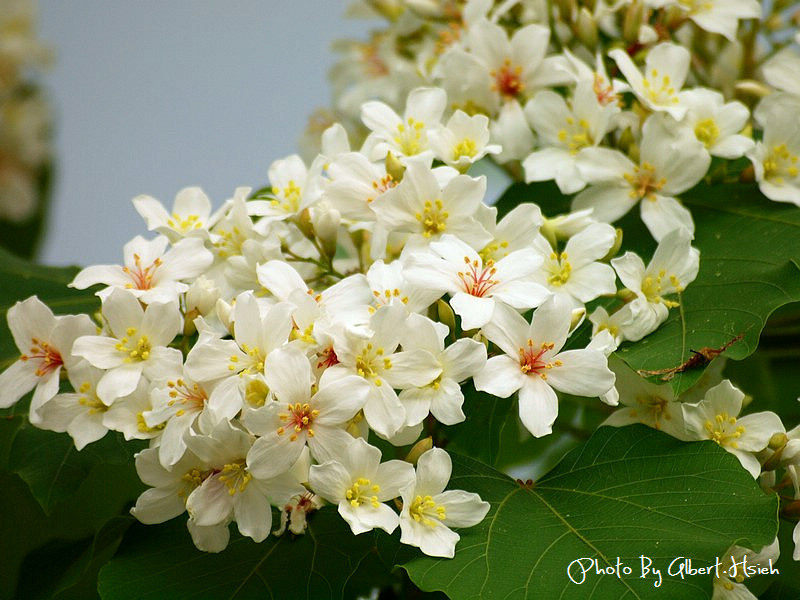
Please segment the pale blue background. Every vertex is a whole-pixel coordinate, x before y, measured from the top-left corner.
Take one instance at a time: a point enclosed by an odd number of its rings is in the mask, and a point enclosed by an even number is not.
[[[139,193],[152,194],[170,207],[176,191],[187,185],[202,185],[217,207],[237,186],[265,184],[268,163],[295,151],[310,112],[331,102],[326,74],[334,59],[330,47],[333,40],[342,37],[366,38],[371,23],[344,17],[347,0],[236,1],[187,0],[39,0],[40,36],[56,50],[56,63],[43,80],[55,107],[57,132],[56,179],[49,229],[41,259],[50,264],[120,263],[123,244],[134,235],[147,232],[129,200]]]

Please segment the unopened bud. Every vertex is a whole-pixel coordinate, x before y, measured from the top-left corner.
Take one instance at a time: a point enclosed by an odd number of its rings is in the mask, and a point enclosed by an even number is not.
[[[574,331],[583,321],[586,315],[586,311],[584,307],[572,309],[572,313],[569,331]]]
[[[192,309],[187,311],[184,317],[183,336],[191,336],[196,332],[196,328],[194,324],[194,319],[201,315],[196,307]]]
[[[385,165],[387,174],[391,176],[395,183],[399,183],[402,179],[404,175],[406,167],[390,151],[385,158]]]
[[[310,212],[308,208],[305,208],[294,220],[294,221],[301,233],[308,239],[314,239],[315,235],[314,228],[311,218]]]
[[[429,436],[417,442],[411,449],[405,459],[405,461],[415,465],[421,455],[429,450],[433,447],[433,443],[432,438]]]
[[[555,250],[557,247],[557,229],[555,221],[552,219],[544,218],[544,222],[540,228],[540,233],[549,243],[551,247]]]
[[[438,320],[449,328],[451,333],[455,331],[455,315],[452,309],[448,303],[441,299],[436,302],[436,311],[437,309]]]
[[[749,96],[756,98],[762,98],[767,96],[773,91],[769,86],[762,82],[750,79],[737,81],[734,85],[734,89],[738,95],[739,94]]]
[[[626,9],[623,21],[623,38],[629,45],[638,42],[639,32],[643,19],[643,7],[639,0],[633,0]]]
[[[628,153],[629,149],[635,144],[635,137],[631,128],[632,127],[627,127],[622,133],[619,138],[617,146],[620,151],[624,153]]]
[[[617,255],[621,247],[623,239],[623,230],[620,228],[616,228],[616,234],[614,243],[605,256],[600,260],[603,262],[608,262]]]
[[[576,34],[578,38],[588,49],[593,50],[597,47],[598,41],[598,30],[596,22],[592,14],[586,7],[582,7],[578,14],[576,25]]]
[[[189,287],[186,293],[187,320],[189,311],[196,311],[195,317],[199,315],[207,315],[214,307],[220,296],[220,290],[214,281],[201,274]]]
[[[748,406],[753,400],[753,396],[749,394],[745,394],[743,398],[742,404],[742,408],[744,408]]]
[[[338,210],[319,202],[314,208],[312,218],[314,231],[318,239],[321,243],[325,255],[330,257],[334,256],[336,252],[339,228],[341,221],[341,215]]]
[[[617,296],[626,303],[631,301],[636,298],[636,293],[626,288],[623,288],[617,292]]]
[[[789,439],[785,432],[779,432],[772,435],[769,441],[768,447],[773,450],[777,450],[783,447],[788,443]]]

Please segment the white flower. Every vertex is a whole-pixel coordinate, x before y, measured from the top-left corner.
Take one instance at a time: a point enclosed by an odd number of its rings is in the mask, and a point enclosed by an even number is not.
[[[361,222],[368,221],[374,221],[376,217],[370,206],[372,202],[398,183],[386,171],[382,164],[369,161],[363,154],[356,152],[349,152],[339,156],[328,165],[327,172],[330,180],[324,190],[324,196],[341,214],[343,218]]]
[[[638,165],[616,150],[594,147],[585,149],[578,158],[578,167],[583,177],[590,183],[597,183],[580,192],[573,201],[573,209],[594,208],[592,216],[599,221],[614,222],[625,214],[640,201],[641,216],[654,238],[658,241],[671,231],[679,227],[693,233],[694,225],[690,212],[673,197],[693,187],[706,174],[711,159],[703,144],[684,128],[670,127],[664,116],[652,115],[644,124]]]
[[[444,491],[452,473],[452,464],[449,456],[443,449],[433,448],[421,455],[417,463],[416,480],[401,490],[403,509],[400,516],[401,543],[419,547],[426,555],[450,558],[454,557],[455,545],[461,537],[449,527],[471,527],[482,521],[491,507],[489,503],[481,500],[477,494],[458,490]]]
[[[383,159],[388,152],[404,157],[420,156],[431,158],[433,154],[429,147],[427,132],[439,126],[447,102],[446,93],[441,88],[416,88],[409,93],[406,102],[404,115],[402,119],[392,108],[380,101],[365,102],[361,108],[361,118],[366,127],[372,131],[371,139],[372,149],[368,153],[372,159]]]
[[[468,338],[462,338],[445,348],[444,342],[449,330],[447,326],[433,321],[419,314],[413,314],[408,317],[402,339],[403,350],[421,349],[428,351],[442,370],[440,375],[428,385],[409,388],[400,393],[399,398],[406,408],[406,424],[412,426],[422,422],[429,412],[440,422],[446,425],[450,425],[461,422],[466,418],[461,408],[465,397],[459,384],[478,372],[486,363],[486,349],[483,344]]]
[[[387,305],[377,310],[370,319],[369,326],[371,334],[350,330],[344,330],[334,335],[334,349],[339,362],[324,372],[333,372],[337,375],[356,375],[369,384],[368,394],[363,407],[365,417],[371,428],[384,438],[391,438],[406,423],[406,413],[403,405],[398,399],[395,389],[403,389],[428,384],[441,374],[441,368],[429,352],[419,349],[408,351],[396,352],[407,317],[406,311],[395,305]]]
[[[709,439],[715,442],[734,455],[753,477],[757,478],[761,472],[761,465],[753,454],[766,448],[772,435],[783,430],[783,426],[778,416],[774,413],[766,411],[739,417],[744,397],[743,393],[731,385],[730,381],[725,380],[707,392],[705,396],[700,402],[693,404],[683,403],[682,408],[687,433],[691,439]]]
[[[141,215],[150,231],[156,231],[165,236],[173,243],[184,237],[199,237],[204,239],[208,237],[209,230],[220,218],[225,207],[211,215],[211,202],[205,193],[198,187],[186,187],[176,194],[171,214],[169,213],[159,201],[149,195],[142,195],[135,197],[132,201],[137,212]]]
[[[143,376],[150,380],[157,379],[171,371],[183,361],[180,350],[166,347],[181,330],[182,322],[177,303],[167,303],[153,302],[144,309],[135,295],[129,291],[115,287],[103,301],[102,314],[108,325],[108,335],[90,335],[79,337],[73,345],[73,354],[85,358],[91,365],[107,371],[97,385],[97,396],[110,407],[114,400],[132,393]]]
[[[36,297],[36,295],[14,304],[7,312],[8,325],[21,356],[0,374],[0,408],[8,408],[30,391],[35,388],[30,407],[30,419],[34,424],[39,421],[37,410],[58,393],[60,373],[63,366],[68,371],[80,361],[71,351],[75,338],[95,332],[95,327],[87,315],[54,316],[50,309]]]
[[[440,183],[431,169],[423,163],[415,161],[408,163],[402,182],[378,198],[370,205],[375,213],[378,221],[386,230],[411,233],[408,244],[421,245],[440,238],[444,234],[453,234],[475,247],[482,247],[492,239],[475,217],[486,191],[486,177],[475,178],[465,175],[457,175],[444,184]]]
[[[351,375],[338,376],[329,369],[322,373],[317,391],[312,390],[312,374],[309,362],[303,353],[293,347],[276,349],[268,355],[265,382],[276,398],[259,409],[248,411],[242,419],[249,430],[259,436],[247,456],[248,469],[260,478],[274,477],[286,471],[299,459],[306,443],[316,461],[327,461],[343,454],[352,438],[345,429],[347,422],[363,407],[369,393],[369,388],[362,378]]]
[[[639,71],[625,50],[617,49],[611,51],[607,54],[616,61],[618,68],[622,71],[636,96],[646,107],[654,111],[664,111],[679,121],[685,116],[687,109],[679,93],[687,77],[690,60],[690,53],[685,47],[665,42],[657,45],[650,50],[646,58],[643,72]]]
[[[109,429],[104,423],[104,417],[108,408],[96,395],[96,385],[105,372],[94,367],[83,361],[79,363],[68,371],[68,377],[74,391],[57,394],[39,409],[40,420],[37,424],[40,428],[58,432],[66,432],[72,437],[77,450],[83,449],[86,445],[103,438]]]
[[[380,450],[368,444],[365,440],[359,438],[352,441],[344,454],[337,456],[334,460],[310,467],[309,482],[313,490],[327,500],[338,505],[338,512],[350,526],[355,536],[377,527],[391,534],[399,524],[398,515],[384,503],[400,495],[400,490],[413,482],[415,477],[414,470],[411,464],[400,460],[392,460],[382,463]]]
[[[542,268],[538,271],[536,281],[553,293],[563,296],[577,308],[601,295],[616,293],[615,276],[613,269],[606,264],[598,262],[608,254],[616,241],[616,230],[606,223],[594,223],[570,238],[561,252],[556,252],[547,240],[540,236],[535,239],[534,249],[544,258]]]
[[[188,438],[188,446],[201,461],[212,468],[203,475],[202,482],[186,498],[186,508],[196,525],[203,527],[225,524],[235,519],[240,532],[258,542],[263,541],[270,532],[272,523],[272,504],[281,505],[296,494],[304,493],[305,489],[290,474],[282,473],[275,477],[261,477],[249,469],[244,460],[253,442],[252,436],[224,421],[207,435],[195,435]]]
[[[530,325],[514,310],[504,305],[498,304],[490,322],[482,328],[484,335],[505,353],[489,359],[484,369],[473,377],[476,389],[504,398],[519,390],[519,414],[523,424],[536,438],[549,434],[558,412],[558,399],[554,389],[578,396],[597,397],[609,391],[614,383],[614,374],[608,369],[606,356],[599,350],[571,350],[560,352],[568,336],[572,315],[571,305],[558,297],[551,297],[535,311]]]
[[[110,286],[97,294],[104,299],[113,289],[120,288],[129,291],[144,303],[159,302],[177,302],[179,294],[187,291],[189,286],[181,281],[195,278],[202,274],[213,262],[213,254],[205,248],[202,240],[197,238],[188,238],[179,241],[167,251],[168,238],[159,236],[149,242],[140,236],[136,236],[124,246],[124,266],[112,265],[97,265],[86,267],[77,274],[68,287],[83,289],[100,283]]]
[[[689,18],[703,30],[722,35],[731,41],[735,41],[739,19],[759,19],[762,15],[762,9],[758,0],[677,0],[678,6],[686,10]]]
[[[489,128],[489,119],[484,115],[478,114],[471,116],[460,110],[456,110],[445,125],[429,132],[429,142],[436,158],[464,173],[473,164],[488,154],[497,154],[502,149],[497,144],[489,144],[490,133]]]
[[[410,313],[422,313],[441,296],[441,292],[426,285],[421,285],[409,282],[404,275],[403,264],[399,259],[386,264],[383,260],[377,260],[370,267],[366,275],[373,296],[370,310],[373,311],[381,306],[396,304],[401,305]]]
[[[229,419],[236,415],[242,407],[243,394],[248,383],[264,374],[265,360],[269,353],[287,342],[292,326],[291,316],[292,304],[280,303],[263,310],[252,292],[244,292],[237,297],[233,312],[234,322],[234,340],[220,338],[206,331],[188,353],[185,366],[186,374],[194,381],[201,382],[222,380],[214,389],[209,399],[209,407],[217,416]]]
[[[527,309],[540,305],[549,294],[546,289],[535,282],[535,275],[542,263],[542,258],[531,248],[516,250],[496,263],[490,259],[484,263],[480,255],[471,247],[455,236],[446,235],[438,242],[432,242],[428,251],[411,252],[406,255],[404,272],[410,281],[419,285],[428,285],[430,289],[451,294],[450,303],[455,313],[460,316],[464,330],[480,327],[488,322],[498,301],[508,304],[518,309]]]
[[[771,200],[792,203],[800,206],[800,124],[794,111],[772,111],[767,114],[764,126],[763,140],[756,143],[755,148],[747,154],[755,168],[755,173],[761,192]]]
[[[549,90],[539,92],[525,107],[525,114],[539,137],[539,144],[542,148],[529,155],[523,162],[526,181],[544,181],[554,179],[563,195],[577,192],[585,186],[577,166],[576,158],[583,149],[600,143],[610,129],[613,116],[620,111],[616,104],[599,104],[591,82],[579,81],[569,103],[561,95]]]
[[[265,234],[266,228],[272,220],[283,220],[294,217],[310,206],[319,201],[322,192],[321,187],[321,172],[325,161],[323,157],[318,157],[308,169],[302,159],[297,155],[291,155],[286,158],[274,161],[269,167],[268,176],[271,188],[267,200],[252,200],[247,203],[247,211],[249,215],[262,216],[264,225],[260,225],[256,228],[260,233]]]
[[[639,304],[632,308],[636,316],[631,328],[623,332],[626,339],[636,341],[654,330],[667,319],[669,308],[677,307],[679,303],[664,297],[682,292],[696,277],[699,269],[699,251],[691,246],[691,237],[684,229],[677,229],[662,239],[646,269],[641,257],[632,252],[627,252],[621,257],[613,259],[611,263],[623,284],[637,296],[636,300]],[[639,331],[633,330],[639,326]]]
[[[685,432],[681,402],[676,399],[669,383],[659,384],[651,383],[639,375],[619,359],[614,359],[608,362],[616,377],[615,385],[619,396],[620,408],[605,420],[602,424],[618,427],[636,423],[641,423],[683,440],[688,439]]]
[[[749,111],[745,105],[737,101],[726,103],[723,95],[715,90],[697,88],[684,92],[684,99],[688,108],[688,112],[683,124],[692,130],[695,136],[705,147],[711,155],[729,159],[741,157],[755,145],[752,139],[739,134],[749,121]]]
[[[495,223],[496,217],[496,209],[492,206],[490,210],[485,211],[486,221],[482,221],[483,226],[493,235],[493,240],[486,245],[480,252],[481,257],[487,262],[490,258],[496,262],[516,250],[532,247],[533,242],[544,222],[540,207],[535,204],[531,203],[521,203],[508,212],[500,221]]]

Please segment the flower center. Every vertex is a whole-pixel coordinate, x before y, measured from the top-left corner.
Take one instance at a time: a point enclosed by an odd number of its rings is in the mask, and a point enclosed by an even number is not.
[[[774,145],[764,162],[764,178],[780,185],[784,183],[784,177],[794,178],[798,176],[798,156],[790,152],[786,144]]]
[[[133,268],[126,266],[122,267],[123,272],[131,279],[132,283],[128,283],[124,286],[129,289],[149,290],[152,286],[154,277],[157,269],[162,263],[161,258],[156,258],[149,266],[142,268],[141,259],[138,254],[134,254],[134,264]]]
[[[575,155],[582,149],[593,145],[593,139],[591,135],[589,123],[584,118],[577,121],[571,116],[566,118],[566,128],[562,128],[558,133],[558,140],[569,150],[571,155]]]
[[[457,161],[462,157],[471,158],[475,156],[477,152],[477,144],[475,140],[471,138],[464,138],[457,143],[453,148],[453,161]]]
[[[137,428],[140,433],[154,433],[163,430],[166,426],[166,421],[158,424],[152,427],[148,426],[146,420],[145,420],[143,412],[138,412],[136,415],[137,424]]]
[[[317,354],[319,361],[317,364],[317,369],[326,369],[339,363],[338,358],[332,345],[330,345]]]
[[[213,244],[221,258],[225,258],[231,256],[237,256],[242,254],[242,244],[248,239],[237,226],[233,226],[230,231],[222,228],[215,231],[216,239]]]
[[[545,355],[554,348],[554,343],[550,342],[544,342],[537,347],[532,339],[528,338],[525,347],[519,348],[519,358],[520,370],[525,374],[529,375],[533,374],[538,375],[544,380],[547,380],[546,370],[564,365],[559,359],[552,362],[546,362]]]
[[[265,358],[262,350],[258,347],[251,347],[247,344],[241,344],[239,348],[246,354],[249,359],[248,364],[244,366],[240,365],[239,356],[232,354],[229,358],[228,371],[237,372],[241,375],[253,373],[263,373],[264,369],[264,364]]]
[[[709,435],[709,438],[721,446],[728,446],[735,449],[739,446],[737,441],[745,432],[745,427],[741,425],[737,425],[737,419],[724,412],[715,416],[714,421],[708,420],[704,423],[704,427]]]
[[[63,360],[59,352],[50,346],[48,342],[41,341],[36,338],[32,338],[29,353],[20,356],[20,360],[25,361],[33,359],[37,359],[41,361],[34,374],[41,377],[53,371],[63,365]]]
[[[655,172],[655,167],[649,163],[644,162],[639,166],[635,166],[633,174],[627,172],[624,177],[631,187],[630,196],[632,198],[642,199],[647,198],[651,200],[655,200],[656,192],[660,191],[667,182],[666,178],[658,178]]]
[[[196,467],[186,472],[181,478],[183,485],[181,489],[179,490],[178,495],[185,498],[195,489],[201,485],[203,481],[213,474],[212,470],[202,471]]]
[[[372,483],[368,478],[358,478],[346,492],[346,498],[353,507],[358,507],[368,503],[373,507],[377,508],[379,504],[376,493],[380,492],[380,486]]]
[[[221,470],[219,478],[227,487],[229,495],[233,496],[238,492],[243,493],[253,476],[247,470],[244,461],[238,461],[233,463],[225,464]]]
[[[373,180],[371,184],[374,191],[375,191],[375,195],[367,198],[367,204],[372,203],[374,199],[397,185],[397,183],[390,174],[386,174],[381,179]]]
[[[107,411],[109,407],[104,404],[96,395],[96,393],[89,381],[85,381],[79,386],[78,391],[80,395],[78,402],[81,406],[87,407],[89,409],[88,414],[92,415],[98,413],[103,413]]]
[[[423,230],[423,236],[427,238],[439,234],[446,229],[446,223],[449,216],[448,212],[443,210],[443,203],[439,198],[432,202],[429,200],[425,201],[422,213],[416,212],[415,219],[421,223]]]
[[[615,93],[613,89],[613,85],[607,82],[605,78],[598,73],[594,73],[593,90],[599,104],[605,106],[614,103],[618,103],[620,99],[618,94]]]
[[[485,297],[500,281],[492,278],[496,273],[493,260],[489,259],[484,267],[480,260],[472,260],[468,257],[464,255],[465,270],[457,273],[465,292],[476,297]]]
[[[356,357],[355,364],[356,371],[361,377],[372,380],[376,386],[382,386],[382,381],[379,376],[380,372],[384,370],[388,370],[392,368],[391,359],[383,357],[384,351],[382,347],[375,349],[371,343],[367,343]]]
[[[407,123],[398,123],[397,128],[398,134],[393,138],[398,147],[405,156],[412,156],[422,152],[424,142],[423,138],[425,123],[417,120],[411,117],[407,117]]]
[[[711,117],[698,122],[695,126],[694,132],[698,140],[702,142],[706,148],[710,148],[716,143],[719,138],[720,132],[716,122]]]
[[[679,101],[675,88],[671,85],[670,75],[659,76],[658,70],[654,68],[650,72],[649,78],[646,73],[643,79],[643,85],[645,89],[646,96],[655,104],[663,105],[666,104],[677,104]]]
[[[126,355],[125,362],[139,362],[149,360],[151,349],[151,343],[146,335],[139,336],[134,344],[133,340],[138,329],[131,327],[126,330],[126,336],[121,338],[115,346],[115,349]]]
[[[182,416],[187,410],[191,412],[198,412],[202,411],[207,400],[207,395],[204,389],[195,382],[189,387],[184,380],[179,378],[175,381],[168,381],[166,385],[170,388],[169,395],[171,399],[168,403],[169,407],[179,403],[182,407],[175,412],[176,416]]]
[[[510,59],[506,58],[500,69],[492,70],[490,74],[493,79],[492,89],[508,99],[515,98],[521,94],[525,89],[525,84],[521,79],[522,71],[522,67],[517,65],[513,65]]]
[[[430,495],[423,496],[417,495],[411,505],[409,513],[415,521],[431,528],[435,528],[442,521],[446,519],[446,507],[442,505],[437,505]]]
[[[564,285],[569,280],[572,269],[571,265],[567,259],[568,257],[566,251],[559,254],[553,252],[550,256],[550,261],[547,268],[550,274],[547,280],[550,285],[557,287]]]
[[[640,395],[635,398],[638,408],[632,408],[629,413],[631,417],[637,418],[641,421],[646,418],[652,419],[653,428],[661,430],[661,420],[671,420],[672,417],[669,408],[669,404],[668,400],[660,396],[654,395]],[[645,414],[640,416],[640,411]]]
[[[290,436],[290,441],[295,441],[302,431],[306,430],[309,436],[313,437],[315,434],[311,426],[315,418],[319,416],[319,411],[313,408],[307,403],[302,404],[298,403],[294,404],[288,404],[288,412],[280,414],[279,418],[285,425],[278,428],[277,435],[283,435],[286,431],[286,427],[294,429]]]
[[[300,187],[296,184],[294,180],[290,180],[285,188],[281,189],[275,185],[270,189],[275,198],[271,200],[271,205],[286,213],[293,213],[298,211],[302,191]]]
[[[248,382],[245,389],[245,401],[256,409],[264,405],[268,396],[269,389],[265,382],[258,378],[254,378]]]
[[[399,288],[387,289],[389,288],[383,290],[383,294],[377,290],[371,290],[375,299],[374,302],[377,307],[393,304],[396,300],[404,304],[408,303],[409,299]],[[375,307],[369,307],[373,309],[369,312],[374,312]]]
[[[167,222],[167,225],[179,231],[184,232],[196,229],[200,229],[204,225],[200,221],[199,215],[192,214],[188,215],[184,218],[180,217],[177,213],[173,213],[171,217]]]
[[[647,300],[652,303],[662,303],[669,308],[673,308],[679,306],[678,302],[667,300],[662,297],[663,294],[672,293],[674,292],[679,293],[683,291],[683,287],[680,283],[679,279],[673,274],[667,278],[665,270],[661,269],[656,276],[648,275],[643,279],[641,289]],[[670,285],[666,286],[665,279],[668,279]]]

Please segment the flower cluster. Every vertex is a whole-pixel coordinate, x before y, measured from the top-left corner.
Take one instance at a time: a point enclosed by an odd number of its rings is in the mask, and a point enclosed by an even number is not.
[[[30,70],[43,67],[50,61],[50,51],[36,38],[35,25],[35,7],[32,0],[9,0],[3,3],[3,10],[0,16],[0,219],[19,223],[30,217],[36,209],[40,172],[50,156],[50,108],[30,76]]]

